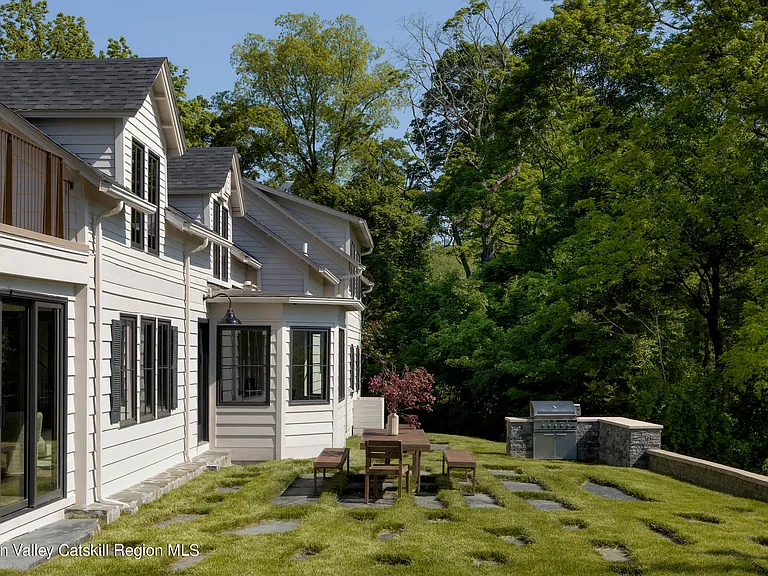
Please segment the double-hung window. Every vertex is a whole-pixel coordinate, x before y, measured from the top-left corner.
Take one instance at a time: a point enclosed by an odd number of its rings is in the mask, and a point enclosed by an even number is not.
[[[119,320],[112,321],[112,402],[110,416],[112,423],[124,426],[136,423],[136,369],[137,363],[136,318],[131,316],[121,316]]]
[[[339,402],[344,401],[346,394],[346,386],[345,365],[346,361],[345,348],[345,331],[343,328],[339,328],[338,355],[338,371],[337,384],[338,388],[337,395]]]
[[[217,400],[218,404],[269,404],[269,373],[270,369],[269,356],[270,331],[268,327],[238,326],[220,326],[218,334],[218,385]]]
[[[329,401],[328,388],[329,330],[325,329],[295,328],[291,330],[291,402],[325,402]]]
[[[151,203],[155,205],[155,213],[149,215],[147,219],[147,247],[149,252],[155,254],[159,254],[159,235],[160,203],[159,199],[160,181],[160,158],[156,155],[150,152],[148,155],[148,163],[147,200]]]
[[[155,355],[156,345],[155,328],[156,324],[155,319],[141,318],[140,375],[139,416],[141,421],[146,421],[154,419],[155,413],[155,392],[156,382]]]
[[[131,188],[132,193],[144,199],[144,193],[145,173],[144,175],[145,150],[144,146],[135,140],[132,140]],[[144,246],[144,215],[135,209],[131,209],[131,226],[130,230],[131,246],[143,250]]]
[[[212,247],[213,255],[213,276],[217,279],[221,279],[221,253],[218,246],[214,244]],[[213,206],[213,230],[216,235],[221,235],[221,205],[218,201],[214,201]]]
[[[176,406],[177,401],[176,388],[177,374],[176,370],[177,358],[177,330],[172,327],[169,321],[158,321],[157,342],[157,411],[158,417],[168,416]]]
[[[361,390],[361,350],[359,344],[356,348],[356,391],[359,393]]]

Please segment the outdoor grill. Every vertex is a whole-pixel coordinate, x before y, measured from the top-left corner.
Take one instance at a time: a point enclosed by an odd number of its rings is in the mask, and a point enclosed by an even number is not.
[[[530,401],[530,416],[533,420],[533,458],[538,459],[550,459],[573,460],[577,459],[577,420],[579,413],[577,405],[569,401]]]

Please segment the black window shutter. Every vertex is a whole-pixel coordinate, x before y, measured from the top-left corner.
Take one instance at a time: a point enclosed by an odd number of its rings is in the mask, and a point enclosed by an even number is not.
[[[177,368],[178,360],[178,327],[172,327],[171,346],[171,396],[170,394],[171,402],[171,410],[177,409],[178,405],[178,372]]]
[[[122,377],[123,355],[123,328],[121,320],[112,320],[111,326],[112,330],[111,359],[111,394],[110,423],[117,424],[120,420],[122,400]]]

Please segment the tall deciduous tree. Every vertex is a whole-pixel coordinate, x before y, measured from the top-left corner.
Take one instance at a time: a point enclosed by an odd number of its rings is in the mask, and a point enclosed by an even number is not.
[[[235,46],[232,61],[238,72],[237,95],[252,111],[252,145],[261,173],[274,180],[296,180],[313,189],[325,182],[338,183],[348,178],[355,156],[386,127],[396,123],[393,113],[399,102],[403,74],[386,61],[381,61],[384,52],[372,44],[364,30],[352,16],[343,15],[331,21],[323,20],[317,15],[287,14],[275,19],[280,32],[276,39],[268,39],[258,34],[247,34],[243,42]]]
[[[90,37],[83,18],[60,13],[51,21],[48,16],[47,1],[19,0],[0,5],[0,58],[7,59],[79,58],[93,58],[94,44]]]
[[[450,239],[467,277],[471,275],[471,262],[489,263],[504,243],[513,239],[508,216],[515,201],[515,180],[523,169],[523,148],[504,155],[491,153],[495,138],[494,113],[496,100],[508,77],[519,61],[512,48],[516,39],[531,21],[518,3],[502,1],[490,4],[480,0],[469,0],[445,24],[435,23],[421,13],[402,22],[409,39],[395,50],[408,73],[410,104],[414,115],[409,138],[418,161],[413,168],[422,188],[427,191],[427,209],[439,231]],[[465,246],[469,239],[476,239],[477,248]]]

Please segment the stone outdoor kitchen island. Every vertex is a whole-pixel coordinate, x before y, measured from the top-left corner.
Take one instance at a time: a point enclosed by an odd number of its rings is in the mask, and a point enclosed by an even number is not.
[[[648,450],[661,448],[662,425],[619,417],[578,417],[576,421],[576,434],[577,438],[576,461],[599,462],[609,465],[618,466],[648,468]],[[507,442],[506,451],[509,456],[533,458],[533,438],[534,418],[526,418],[506,417]]]

